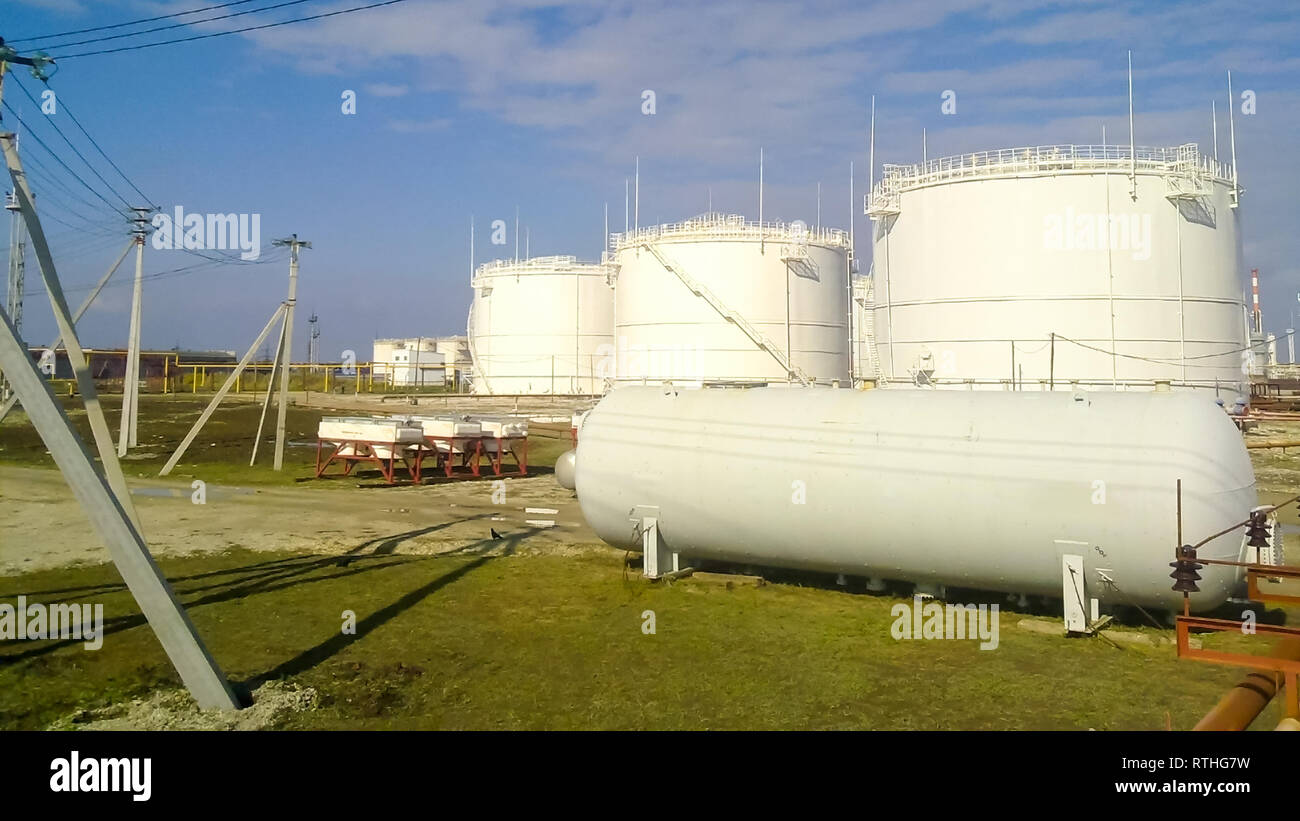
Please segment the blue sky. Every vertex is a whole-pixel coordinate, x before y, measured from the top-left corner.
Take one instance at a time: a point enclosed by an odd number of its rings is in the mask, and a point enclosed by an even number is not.
[[[513,255],[514,235],[501,247],[488,242],[491,220],[513,221],[517,203],[534,253],[598,257],[606,201],[612,230],[622,229],[624,181],[641,157],[641,222],[676,221],[704,210],[711,192],[715,209],[756,216],[758,147],[766,153],[764,218],[815,220],[820,181],[823,223],[844,228],[854,213],[861,257],[869,256],[860,199],[867,186],[867,130],[871,94],[877,97],[877,163],[919,161],[924,127],[930,157],[1005,147],[1098,142],[1103,123],[1112,142],[1127,142],[1126,49],[1133,48],[1138,145],[1211,144],[1210,100],[1218,101],[1221,156],[1227,153],[1226,69],[1232,69],[1235,92],[1254,91],[1257,113],[1236,116],[1246,266],[1260,268],[1266,323],[1274,332],[1286,327],[1300,287],[1300,208],[1300,10],[1294,2],[1122,3],[1021,1],[628,3],[409,0],[386,8],[209,40],[62,61],[50,85],[129,178],[166,211],[260,213],[263,240],[295,233],[315,244],[303,257],[294,359],[305,358],[307,312],[320,314],[323,360],[350,348],[367,359],[372,337],[463,333],[469,302],[468,224],[477,219],[477,260]],[[145,283],[144,346],[244,349],[284,296],[288,266],[277,253],[258,265],[211,265]],[[125,223],[28,141],[22,152],[51,168],[31,180],[52,221],[46,223],[73,307],[125,245]],[[123,33],[172,21],[45,40],[21,39],[201,8],[199,0],[96,2],[77,0],[4,0],[0,33],[20,50]],[[48,49],[54,56],[202,33],[363,5],[367,0],[314,0],[274,11],[98,44]],[[130,271],[126,264],[81,325],[85,345],[120,345],[126,340]],[[5,99],[69,165],[113,200],[19,91],[6,82]],[[43,293],[27,297],[24,336],[44,345],[54,328]],[[147,248],[146,274],[202,263],[189,254]],[[52,118],[118,190],[131,194],[64,116]],[[640,113],[644,89],[657,92],[657,113]],[[357,92],[357,114],[341,113],[343,91]],[[941,114],[941,93],[956,92],[956,115]],[[849,162],[855,162],[857,205],[850,207]],[[256,0],[208,16],[274,4]],[[28,291],[39,289],[39,273],[29,264]]]

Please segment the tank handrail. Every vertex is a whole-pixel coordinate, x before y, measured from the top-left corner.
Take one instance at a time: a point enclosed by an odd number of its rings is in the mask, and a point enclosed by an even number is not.
[[[744,216],[711,213],[681,222],[643,227],[622,233],[610,233],[609,250],[615,252],[628,247],[637,246],[667,238],[699,237],[703,239],[735,238],[746,239],[765,239],[780,242],[791,242],[823,244],[849,248],[849,234],[846,230],[806,225],[800,222],[769,221],[759,222],[746,220]]]
[[[511,258],[488,261],[478,266],[471,278],[471,285],[476,285],[480,277],[507,275],[511,274],[524,275],[543,273],[603,276],[609,272],[610,265],[604,262],[596,263],[581,262],[574,256],[544,256],[515,261]]]
[[[1054,145],[1012,148],[955,155],[937,158],[914,164],[883,164],[883,175],[870,193],[870,202],[883,204],[902,191],[953,179],[971,179],[1004,175],[1008,173],[1103,169],[1123,172],[1135,170],[1142,172],[1174,173],[1199,178],[1209,177],[1228,183],[1233,183],[1233,166],[1201,153],[1196,143],[1187,143],[1176,147],[1111,145]]]

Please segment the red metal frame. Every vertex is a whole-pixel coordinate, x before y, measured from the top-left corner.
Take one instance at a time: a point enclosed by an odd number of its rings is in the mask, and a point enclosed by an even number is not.
[[[360,440],[349,440],[338,442],[327,459],[322,463],[321,458],[323,446],[328,440],[318,438],[317,447],[315,476],[320,479],[327,468],[336,461],[344,465],[343,476],[349,476],[354,466],[360,462],[372,462],[376,464],[388,484],[395,484],[397,461],[400,459],[414,483],[420,482],[422,464],[426,449],[423,445],[416,445],[412,454],[411,446],[402,443],[372,442]],[[376,454],[375,445],[391,448],[391,455],[386,459]],[[351,447],[352,453],[344,455],[341,451],[347,447]]]
[[[515,453],[512,447],[511,454],[516,458],[518,466],[518,475],[523,476],[527,475],[527,450],[528,440],[527,435],[522,436],[508,436],[504,437],[482,436],[479,441],[496,440],[496,451],[495,455],[489,453],[489,462],[492,467],[494,476],[502,476],[502,469],[503,455],[506,450],[504,443],[512,441],[518,441],[522,443],[521,453]],[[478,455],[476,455],[475,461],[477,466]]]
[[[494,476],[502,476],[504,453],[508,450],[517,461],[519,476],[527,476],[528,439],[526,435],[501,437],[485,436],[424,436],[425,444],[415,446],[358,440],[340,441],[322,463],[323,446],[328,442],[337,441],[318,438],[315,473],[316,478],[321,478],[328,467],[336,462],[344,464],[343,475],[348,476],[357,462],[375,463],[388,484],[395,484],[397,463],[400,459],[414,483],[420,483],[423,460],[430,454],[434,455],[435,469],[441,468],[448,479],[454,475],[454,458],[459,454],[462,467],[468,467],[473,477],[481,477],[481,460],[487,455]],[[393,455],[386,459],[377,455],[375,446],[391,448]],[[496,454],[486,452],[483,443],[488,440],[496,440]],[[448,443],[449,451],[445,453],[438,448],[438,442]],[[341,451],[349,446],[353,452],[345,455]],[[518,452],[510,443],[519,443]],[[461,447],[461,454],[456,453],[458,443]]]
[[[480,477],[480,459],[482,448],[482,436],[445,436],[425,435],[425,440],[434,444],[428,449],[435,454],[435,465],[443,467],[446,476],[450,478],[453,474],[454,465],[453,460],[456,455],[461,456],[461,467],[470,467],[473,477]],[[448,443],[448,452],[444,454],[437,446],[438,441]],[[457,442],[464,444],[460,454],[456,454]]]

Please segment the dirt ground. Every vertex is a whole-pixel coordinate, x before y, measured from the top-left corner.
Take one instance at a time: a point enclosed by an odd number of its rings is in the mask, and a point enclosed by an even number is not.
[[[1251,449],[1250,453],[1255,471],[1257,485],[1262,497],[1270,493],[1293,495],[1300,492],[1300,446],[1291,448]],[[1247,434],[1245,439],[1248,443],[1300,441],[1300,421],[1284,420],[1264,420]]]
[[[205,504],[194,504],[188,482],[136,478],[128,481],[151,549],[156,555],[182,555],[224,551],[230,547],[329,554],[434,554],[452,551],[490,537],[492,528],[503,534],[537,527],[538,533],[527,541],[530,549],[561,553],[600,543],[583,521],[573,492],[560,488],[550,475],[504,478],[504,504],[493,504],[493,479],[414,487],[364,485],[353,489],[309,487],[238,487],[207,485]],[[106,561],[108,556],[57,470],[0,465],[0,501],[5,525],[0,542],[0,574],[8,575],[76,563]],[[553,521],[554,527],[527,523]],[[528,508],[558,511],[529,513]]]
[[[155,692],[148,697],[93,710],[79,710],[46,728],[52,730],[145,731],[168,730],[263,730],[284,719],[286,714],[310,711],[318,707],[318,694],[314,689],[296,687],[277,680],[261,685],[252,695],[252,705],[238,711],[200,710],[186,690],[180,689]]]

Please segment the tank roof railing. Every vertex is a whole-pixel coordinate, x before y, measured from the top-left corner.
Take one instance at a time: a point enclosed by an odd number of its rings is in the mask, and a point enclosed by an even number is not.
[[[799,222],[747,221],[743,215],[708,213],[681,222],[644,227],[624,233],[610,233],[609,250],[614,253],[623,248],[668,238],[733,239],[765,239],[771,241],[789,242],[795,241],[849,248],[849,234],[846,230],[812,226]]]
[[[1056,145],[1014,148],[963,154],[933,159],[918,164],[883,164],[883,177],[870,192],[869,204],[874,209],[886,210],[900,192],[952,180],[990,178],[1050,172],[1083,172],[1099,170],[1127,172],[1135,168],[1140,173],[1176,174],[1199,179],[1212,178],[1231,184],[1233,180],[1233,166],[1200,153],[1196,143],[1188,143],[1173,147],[1155,147],[1139,146],[1133,149],[1126,145]]]
[[[608,264],[602,263],[580,262],[576,256],[566,255],[532,257],[516,261],[512,258],[500,259],[480,264],[471,278],[472,285],[482,276],[497,276],[505,274],[525,275],[529,274],[548,273],[594,275],[603,275],[607,273]]]

